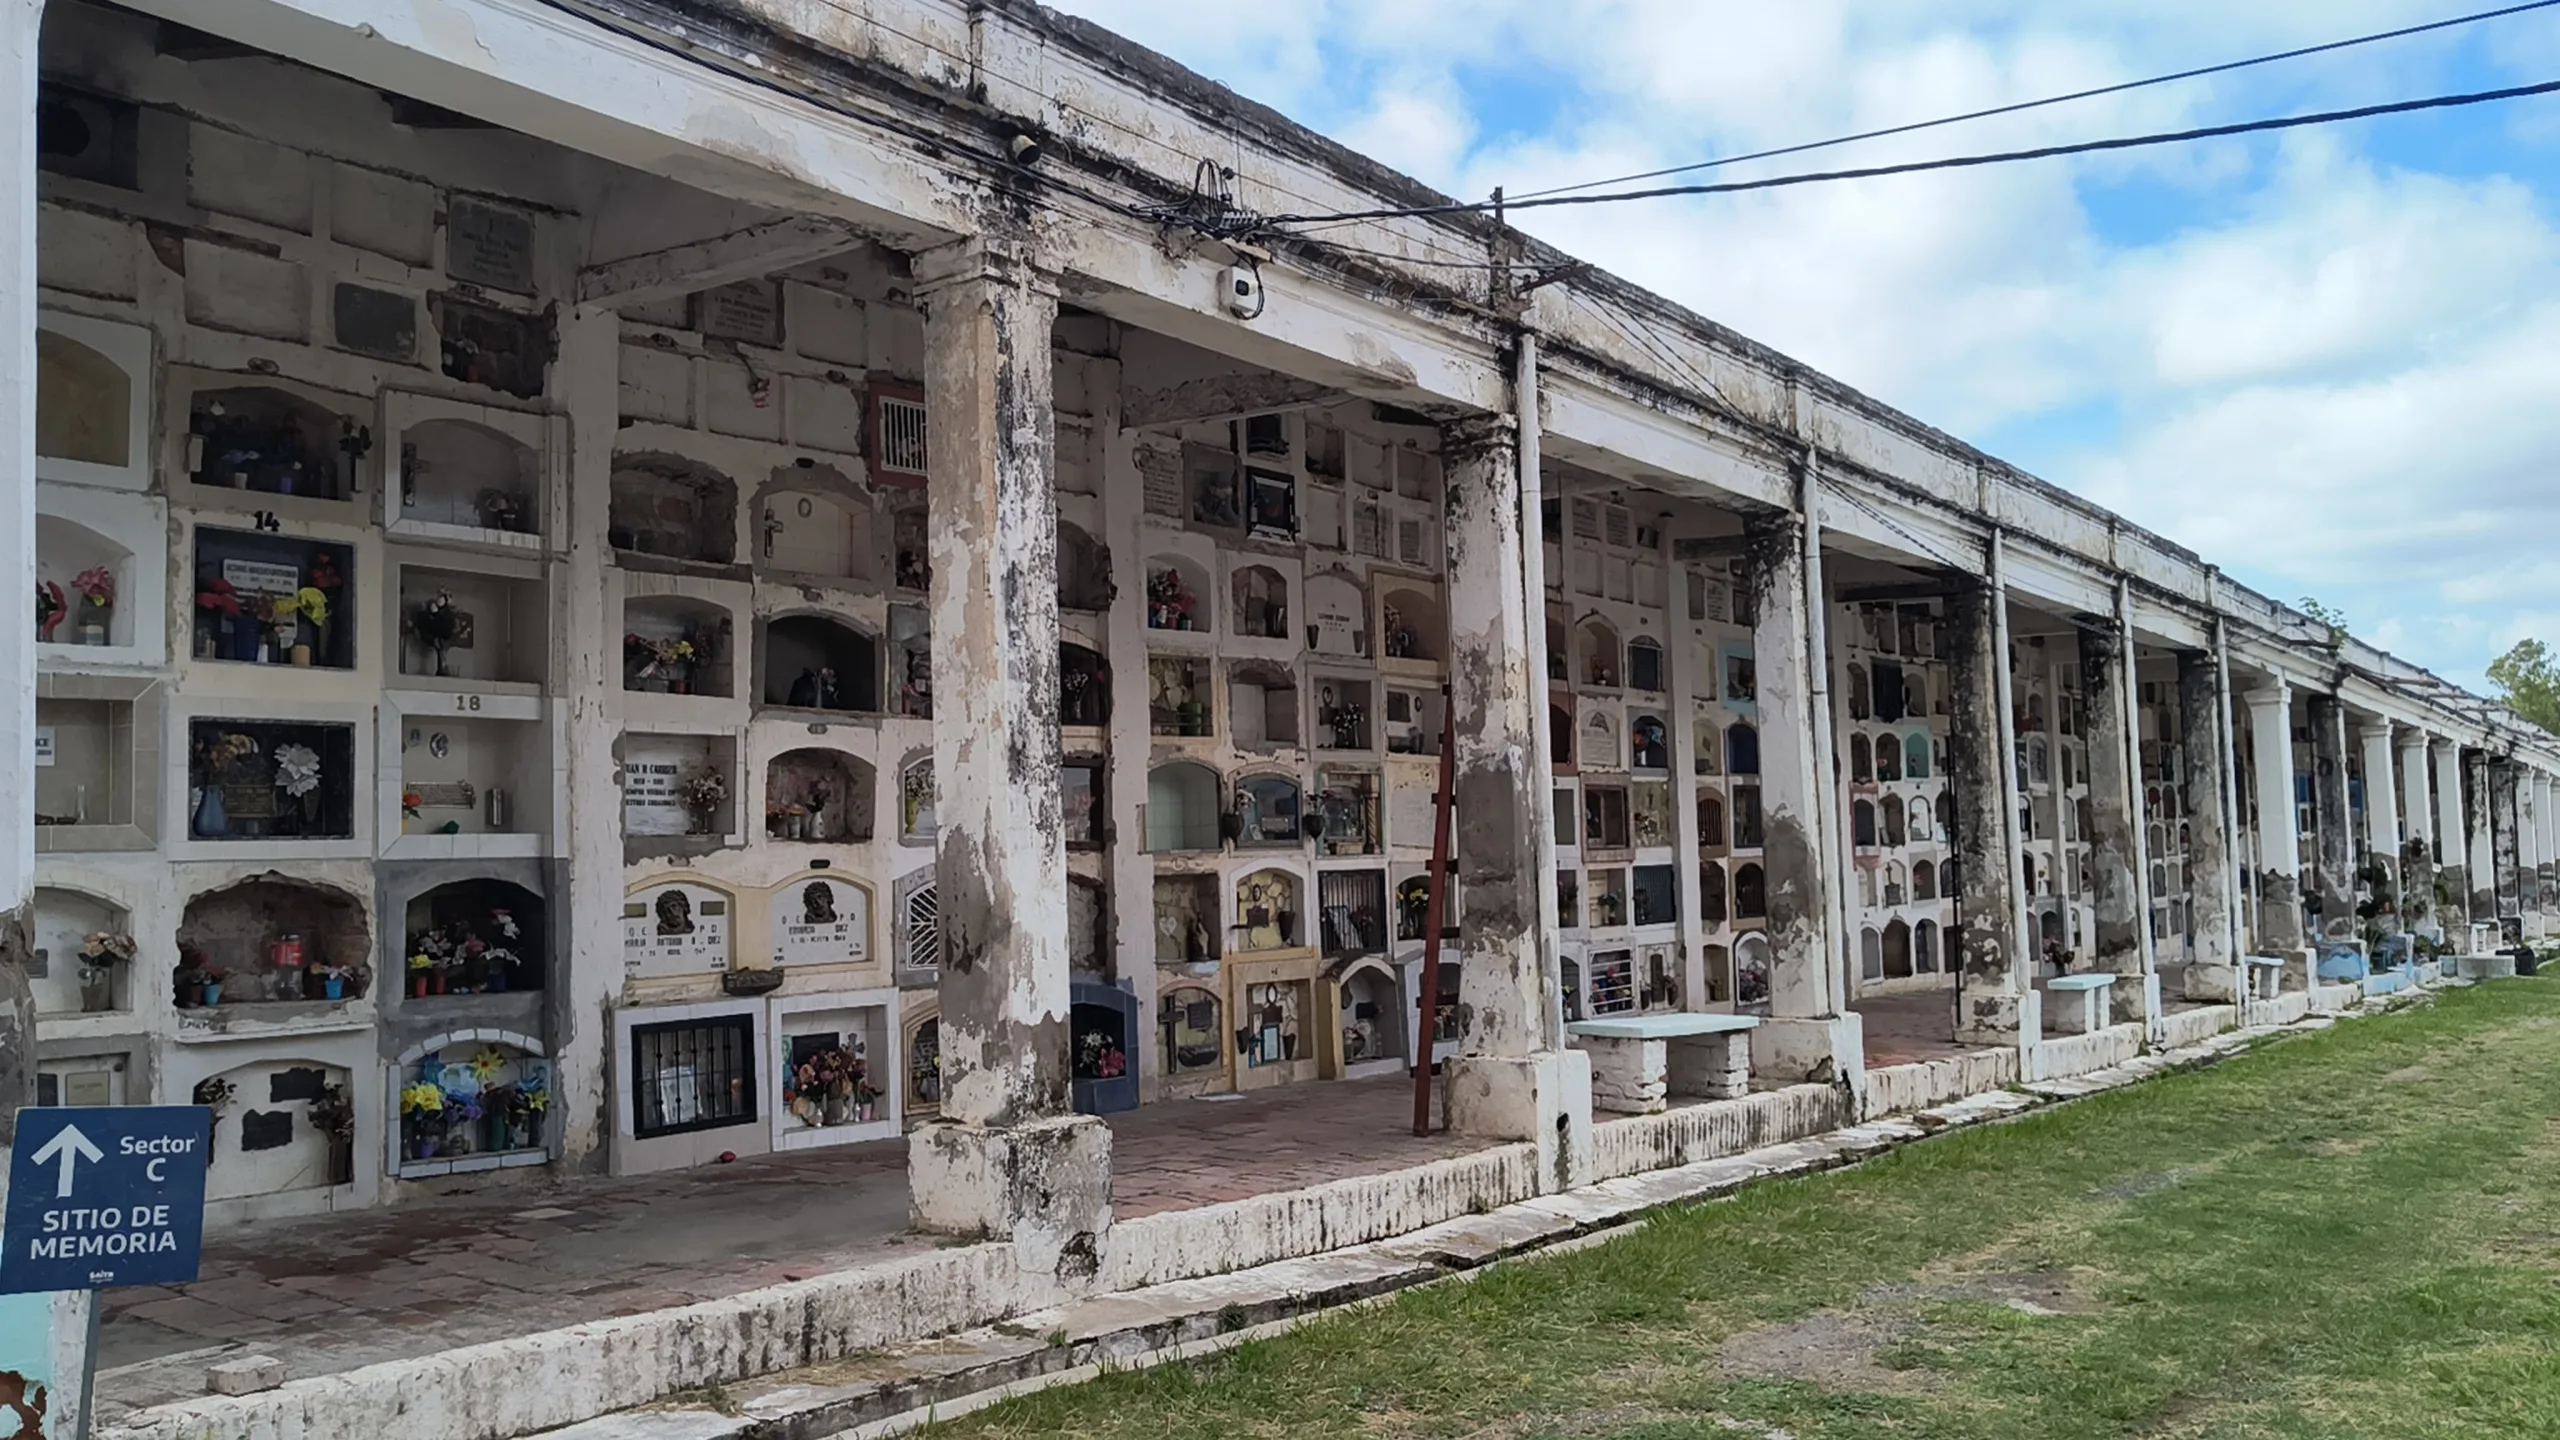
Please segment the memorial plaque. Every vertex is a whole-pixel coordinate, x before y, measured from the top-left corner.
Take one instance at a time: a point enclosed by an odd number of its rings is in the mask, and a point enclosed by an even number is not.
[[[449,203],[446,272],[455,279],[520,294],[534,293],[534,222],[531,214],[458,195]]]
[[[856,964],[868,961],[869,896],[860,886],[832,878],[811,878],[787,883],[774,894],[770,916],[776,966],[803,964]]]
[[[706,337],[722,338],[775,348],[782,343],[783,325],[781,286],[778,280],[765,279],[744,281],[701,292],[695,296],[697,327]]]
[[[720,891],[673,881],[628,894],[623,915],[625,976],[630,977],[716,973],[727,969],[731,963],[729,898]]]
[[[342,282],[334,287],[333,302],[334,329],[339,347],[356,353],[407,363],[415,360],[417,336],[417,305],[411,296]]]

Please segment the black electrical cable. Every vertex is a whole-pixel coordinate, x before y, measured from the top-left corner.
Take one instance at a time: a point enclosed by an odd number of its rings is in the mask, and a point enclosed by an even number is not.
[[[1802,173],[1749,181],[1683,185],[1596,195],[1556,195],[1504,202],[1507,210],[1608,203],[1631,200],[1744,192],[1827,182],[1949,170],[2196,141],[2522,98],[2560,91],[2560,80],[2531,85],[2379,104],[2349,109],[2168,132],[1835,171]],[[1478,213],[1496,208],[1491,201],[1304,215],[1265,216],[1265,224],[1288,225]]]
[[[1515,198],[1523,200],[1599,188],[1819,150],[1874,139],[1890,137],[2223,73],[2446,29],[2560,5],[2560,0],[2532,0],[2526,3],[2391,30],[2137,80],[1821,140],[1592,181],[1527,192]]]

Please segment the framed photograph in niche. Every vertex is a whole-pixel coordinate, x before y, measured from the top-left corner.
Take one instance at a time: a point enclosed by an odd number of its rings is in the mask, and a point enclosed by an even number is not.
[[[1249,532],[1259,538],[1294,540],[1298,535],[1297,482],[1293,476],[1256,467],[1247,467],[1246,474]]]

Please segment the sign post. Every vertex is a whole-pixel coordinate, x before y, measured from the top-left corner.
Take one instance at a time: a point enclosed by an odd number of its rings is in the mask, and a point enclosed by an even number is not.
[[[46,1435],[87,1435],[99,1317],[94,1291],[105,1287],[189,1283],[198,1277],[212,1115],[201,1106],[126,1106],[122,1107],[27,1107],[18,1112],[5,1215],[0,1221],[0,1295],[55,1292],[87,1312],[73,1431],[45,1430]],[[36,1391],[20,1399],[38,1415],[65,1410]],[[55,1386],[68,1378],[67,1366],[52,1370]]]

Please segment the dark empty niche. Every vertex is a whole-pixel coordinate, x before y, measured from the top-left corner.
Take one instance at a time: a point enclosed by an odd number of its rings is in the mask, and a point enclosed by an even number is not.
[[[321,1098],[326,1084],[326,1071],[315,1067],[291,1067],[270,1073],[270,1104],[282,1104],[297,1101],[309,1101]]]
[[[554,355],[555,337],[548,315],[522,314],[458,299],[440,292],[429,298],[431,317],[440,338],[440,369],[448,378],[479,385],[523,399],[537,398],[544,391],[546,371]]]
[[[334,330],[339,347],[358,353],[403,362],[414,360],[417,337],[416,302],[410,295],[341,282],[334,287],[333,302]]]
[[[263,1112],[252,1109],[243,1113],[241,1147],[244,1152],[281,1148],[290,1145],[293,1139],[294,1127],[292,1112],[283,1110]]]
[[[659,452],[617,456],[612,476],[608,524],[608,541],[618,550],[702,563],[727,564],[734,563],[737,489],[731,478],[708,465]]]

